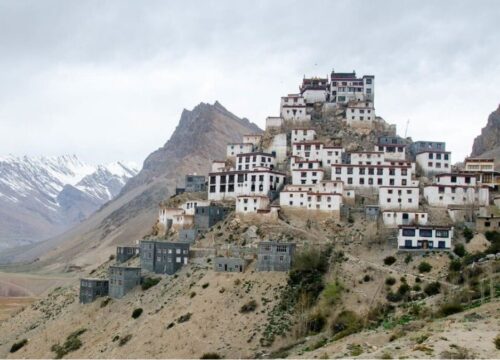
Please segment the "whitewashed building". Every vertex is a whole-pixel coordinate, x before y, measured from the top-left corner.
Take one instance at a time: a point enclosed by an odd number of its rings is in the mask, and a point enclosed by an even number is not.
[[[295,128],[291,130],[291,140],[292,144],[294,143],[307,141],[311,141],[315,140],[316,136],[316,131],[312,129],[302,128]]]
[[[319,192],[320,187],[311,189],[294,185],[287,185],[284,190],[280,193],[280,204],[281,208],[293,208],[309,210],[327,211],[332,213],[332,216],[336,217],[340,217],[340,207],[342,203],[342,193],[330,192]]]
[[[265,152],[270,153],[274,155],[276,159],[276,163],[280,163],[284,162],[287,158],[287,144],[288,146],[287,137],[287,133],[280,133],[274,135],[271,142],[268,147],[264,149]]]
[[[328,94],[328,89],[329,85],[328,82],[328,78],[311,77],[313,78],[304,78],[300,87],[300,92],[306,104],[313,104],[319,102],[326,102]]]
[[[451,171],[451,152],[445,151],[441,151],[429,150],[417,153],[416,158],[416,162],[420,167],[425,176],[429,176],[433,175],[437,173],[446,173]]]
[[[356,165],[382,165],[385,161],[385,154],[380,151],[365,151],[361,152],[353,152],[349,153],[350,157],[350,163]]]
[[[221,160],[215,160],[212,162],[211,171],[212,172],[218,172],[227,170],[227,166],[225,161]]]
[[[240,213],[244,214],[251,213],[256,213],[260,210],[267,210],[270,204],[270,200],[267,196],[257,195],[238,195],[236,202],[236,213]]]
[[[403,160],[403,162],[406,158],[406,149],[407,145],[405,144],[382,144],[380,143],[376,145],[375,150],[384,153],[384,158],[387,160]]]
[[[292,171],[292,184],[303,185],[312,185],[317,184],[324,179],[324,169],[296,169]]]
[[[452,246],[453,232],[453,227],[441,226],[427,226],[404,225],[399,226],[398,237],[398,250],[450,250]]]
[[[456,205],[485,206],[489,204],[489,187],[485,185],[468,186],[464,185],[446,185],[433,184],[424,187],[424,196],[428,203],[433,206],[444,207],[451,205]]]
[[[428,215],[426,212],[414,211],[404,211],[388,210],[384,210],[382,213],[383,224],[387,227],[397,227],[401,225],[427,225],[428,221]]]
[[[342,155],[344,151],[344,149],[340,146],[330,146],[324,145],[322,149],[321,159],[323,168],[324,167],[330,167],[330,165],[334,164],[338,164],[342,163]]]
[[[412,170],[411,165],[393,165],[386,163],[381,164],[371,165],[347,164],[336,164],[332,165],[331,176],[332,180],[338,180],[343,181],[345,186],[349,188],[368,188],[384,186],[407,186],[411,184]]]
[[[379,186],[379,205],[380,209],[384,210],[389,209],[407,210],[412,209],[418,209],[419,205],[419,189],[418,184],[414,185],[413,184],[409,186]]]
[[[259,195],[268,196],[271,191],[278,191],[285,181],[286,174],[265,168],[255,168],[251,170],[216,172],[209,173],[209,182],[208,199],[218,201],[226,199],[235,200],[238,195]]]
[[[227,145],[227,149],[226,154],[227,158],[233,158],[240,154],[245,153],[249,153],[254,151],[254,144],[250,143],[231,143]]]
[[[372,102],[366,101],[350,101],[347,105],[344,119],[347,124],[352,127],[357,128],[372,128],[374,125],[375,120],[376,122],[375,110]]]
[[[173,225],[175,215],[176,216],[185,214],[185,210],[181,208],[174,208],[170,207],[160,206],[158,221],[160,225],[162,225],[163,229],[161,230],[165,230],[169,228]]]
[[[249,153],[238,154],[236,160],[236,170],[251,170],[258,167],[263,168],[273,169],[276,165],[276,159],[274,155],[269,153],[259,152],[255,152]]]
[[[316,141],[303,141],[301,142],[297,142],[292,144],[292,155],[300,157],[306,160],[322,160],[324,143]]]
[[[183,212],[188,215],[194,215],[196,207],[201,206],[208,206],[210,205],[210,201],[206,200],[189,200],[180,205],[180,208],[185,211]]]
[[[465,160],[464,167],[464,171],[471,172],[494,172],[495,170],[495,159],[491,158],[488,159],[484,158],[466,158]]]
[[[246,134],[248,135],[243,135],[243,143],[250,143],[254,146],[253,147],[254,150],[259,148],[262,140],[262,135],[260,134]]]
[[[303,159],[297,156],[292,156],[290,159],[291,170],[306,169],[320,169],[321,167],[321,161],[319,160],[301,160]]]
[[[371,75],[366,75],[361,78],[358,78],[355,71],[348,73],[341,73],[332,71],[330,78],[330,92],[329,101],[336,104],[345,104],[351,101],[369,101],[374,102],[374,92],[375,78]]]
[[[306,106],[305,99],[299,94],[290,94],[281,98],[280,109],[280,117],[287,121],[292,121],[303,122],[310,121],[310,115],[307,114],[306,110]]]

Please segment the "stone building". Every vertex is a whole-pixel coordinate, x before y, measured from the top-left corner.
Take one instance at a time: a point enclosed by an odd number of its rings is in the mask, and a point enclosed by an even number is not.
[[[244,272],[246,268],[246,260],[242,258],[236,257],[216,257],[214,260],[214,271],[219,272]]]
[[[92,303],[97,297],[107,296],[109,291],[109,281],[105,279],[87,278],[81,278],[80,281],[79,302],[83,304]]]
[[[195,216],[194,220],[195,228],[199,230],[207,230],[213,226],[218,222],[223,220],[227,215],[230,211],[230,209],[225,207],[214,205],[209,206],[203,206],[195,208]]]
[[[109,296],[113,298],[121,298],[128,292],[136,286],[140,285],[141,281],[141,267],[114,266],[110,266],[108,270],[109,284]]]
[[[171,275],[178,271],[182,266],[188,263],[190,243],[180,242],[169,242],[154,240],[143,240],[141,243],[141,267],[145,270],[161,274],[166,274]]]
[[[199,232],[197,229],[180,229],[179,232],[179,242],[183,242],[192,244],[195,242]]]
[[[122,263],[126,261],[139,254],[139,247],[135,246],[117,246],[116,251],[116,262],[118,263]]]
[[[264,242],[260,242],[258,245],[258,252],[257,271],[289,271],[292,265],[296,244],[292,243]]]

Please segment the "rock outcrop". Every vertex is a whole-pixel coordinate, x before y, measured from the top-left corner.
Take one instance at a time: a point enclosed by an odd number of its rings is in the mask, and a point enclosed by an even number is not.
[[[496,167],[498,168],[500,165],[500,104],[496,111],[493,112],[489,115],[487,124],[481,131],[481,135],[477,136],[474,140],[471,156],[476,157],[482,157],[495,158]]]

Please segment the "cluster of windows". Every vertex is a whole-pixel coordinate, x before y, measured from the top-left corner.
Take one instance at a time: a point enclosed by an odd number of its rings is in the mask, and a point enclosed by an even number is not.
[[[417,236],[422,237],[433,237],[433,233],[434,233],[434,237],[441,238],[448,238],[449,236],[449,230],[440,230],[428,229],[422,228],[424,229],[418,229],[419,235]],[[402,235],[405,237],[415,237],[416,235],[416,229],[406,228],[402,230]]]

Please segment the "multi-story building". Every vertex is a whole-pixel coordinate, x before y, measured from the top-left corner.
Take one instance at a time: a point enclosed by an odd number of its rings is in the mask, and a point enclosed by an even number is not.
[[[109,296],[112,298],[121,298],[132,289],[137,286],[141,283],[141,267],[112,266],[110,266],[108,270],[109,282]]]
[[[267,130],[275,128],[279,128],[283,125],[283,121],[284,119],[280,116],[278,117],[274,116],[270,116],[266,118],[266,130]]]
[[[142,240],[140,244],[141,249],[140,253],[141,263],[141,268],[152,272],[171,275],[178,271],[182,266],[188,263],[190,243],[181,242],[168,242],[153,240]]]
[[[351,101],[369,101],[374,102],[374,86],[375,78],[371,75],[365,75],[361,78],[357,78],[355,71],[351,73],[341,73],[332,71],[330,78],[330,94],[329,101],[336,104],[345,104]]]
[[[116,262],[118,263],[122,263],[128,260],[137,255],[139,255],[139,247],[135,246],[117,246],[116,251]]]
[[[236,166],[237,170],[252,170],[256,168],[263,168],[274,169],[276,163],[276,159],[274,155],[269,153],[259,152],[255,152],[251,153],[244,153],[237,155]]]
[[[258,250],[257,265],[256,267],[257,271],[289,271],[292,265],[296,244],[292,243],[264,242],[260,242],[258,245]]]
[[[198,230],[207,230],[226,217],[230,211],[230,208],[225,207],[216,205],[211,205],[209,206],[200,206],[195,209],[195,219],[194,217],[195,228]]]
[[[324,146],[323,142],[315,141],[303,141],[297,142],[292,144],[292,155],[297,156],[303,159],[308,160],[322,160],[323,150],[322,152]]]
[[[340,216],[340,207],[343,202],[343,186],[342,182],[332,181],[323,181],[314,185],[288,185],[280,192],[280,206],[283,208],[292,208],[308,210],[313,210],[326,211],[332,213],[332,217],[339,218]]]
[[[247,135],[243,135],[243,143],[250,143],[254,146],[254,150],[259,148],[261,144],[262,140],[262,135],[260,134],[245,134]]]
[[[80,279],[79,302],[83,304],[91,303],[92,302],[99,297],[107,296],[109,292],[109,282],[107,279],[87,278]]]
[[[462,205],[477,206],[489,204],[489,187],[486,185],[479,185],[476,181],[476,177],[471,174],[463,173],[450,173],[436,175],[434,184],[425,186],[424,189],[424,196],[429,205],[436,206],[446,207],[450,205]]]
[[[385,186],[398,186],[403,187],[411,184],[412,170],[411,164],[406,162],[399,163],[389,162],[384,162],[380,164],[336,164],[332,165],[331,177],[335,180],[343,181],[346,187],[353,188],[365,188]]]
[[[500,189],[500,172],[495,171],[495,159],[467,158],[466,158],[464,166],[464,172],[472,173],[476,175],[477,181],[484,185],[487,185],[492,188]]]
[[[324,169],[308,169],[306,168],[302,169],[292,169],[292,184],[301,185],[313,185],[318,183],[324,179]],[[319,164],[316,162],[312,162],[312,164]],[[297,165],[301,165],[300,163]]]
[[[453,227],[443,226],[427,226],[405,225],[399,226],[398,239],[398,250],[450,250],[452,245],[453,233]]]
[[[238,195],[236,202],[236,213],[240,213],[244,214],[251,213],[256,213],[260,210],[267,210],[270,204],[269,196],[255,195]]]
[[[376,146],[375,145],[375,150],[384,153],[384,158],[387,160],[406,160],[406,149],[407,145],[404,140],[398,137],[392,137],[386,136],[384,137],[380,137],[378,142]]]
[[[426,150],[421,152],[417,153],[416,157],[416,161],[425,176],[430,176],[434,175],[438,173],[449,173],[451,170],[451,152],[445,151]]]
[[[291,140],[292,144],[294,143],[307,141],[311,141],[315,140],[316,136],[316,131],[312,129],[302,128],[295,128],[291,130]]]
[[[227,145],[226,157],[229,158],[235,158],[237,155],[245,153],[250,153],[254,151],[254,145],[251,143],[231,143]]]
[[[269,196],[270,192],[279,191],[280,187],[284,184],[286,174],[265,168],[255,168],[251,170],[237,171],[230,171],[214,173],[209,173],[209,187],[208,200],[219,200],[230,199],[235,200],[238,195],[260,195]]]
[[[202,192],[206,191],[206,181],[205,176],[201,175],[192,174],[190,175],[186,175],[185,180],[185,192]]]
[[[345,122],[352,127],[359,128],[372,128],[374,125],[375,120],[376,122],[375,110],[372,102],[368,101],[349,101],[346,108],[345,115]]]
[[[445,142],[427,141],[417,141],[412,143],[408,145],[408,150],[414,161],[416,156],[416,155],[421,152],[426,151],[434,151],[441,152],[446,151],[446,146]]]
[[[219,272],[244,272],[246,268],[247,262],[245,259],[237,257],[219,257],[214,257],[214,271]]]
[[[379,205],[382,210],[393,209],[401,210],[418,209],[419,205],[419,191],[418,182],[417,182],[408,186],[379,186]]]
[[[307,114],[306,109],[306,103],[304,98],[299,94],[290,94],[281,98],[280,109],[280,117],[287,121],[294,121],[301,122],[310,120],[310,115]]]
[[[311,77],[313,78],[304,78],[300,87],[300,92],[306,104],[313,104],[319,102],[326,102],[328,94],[328,78]]]

